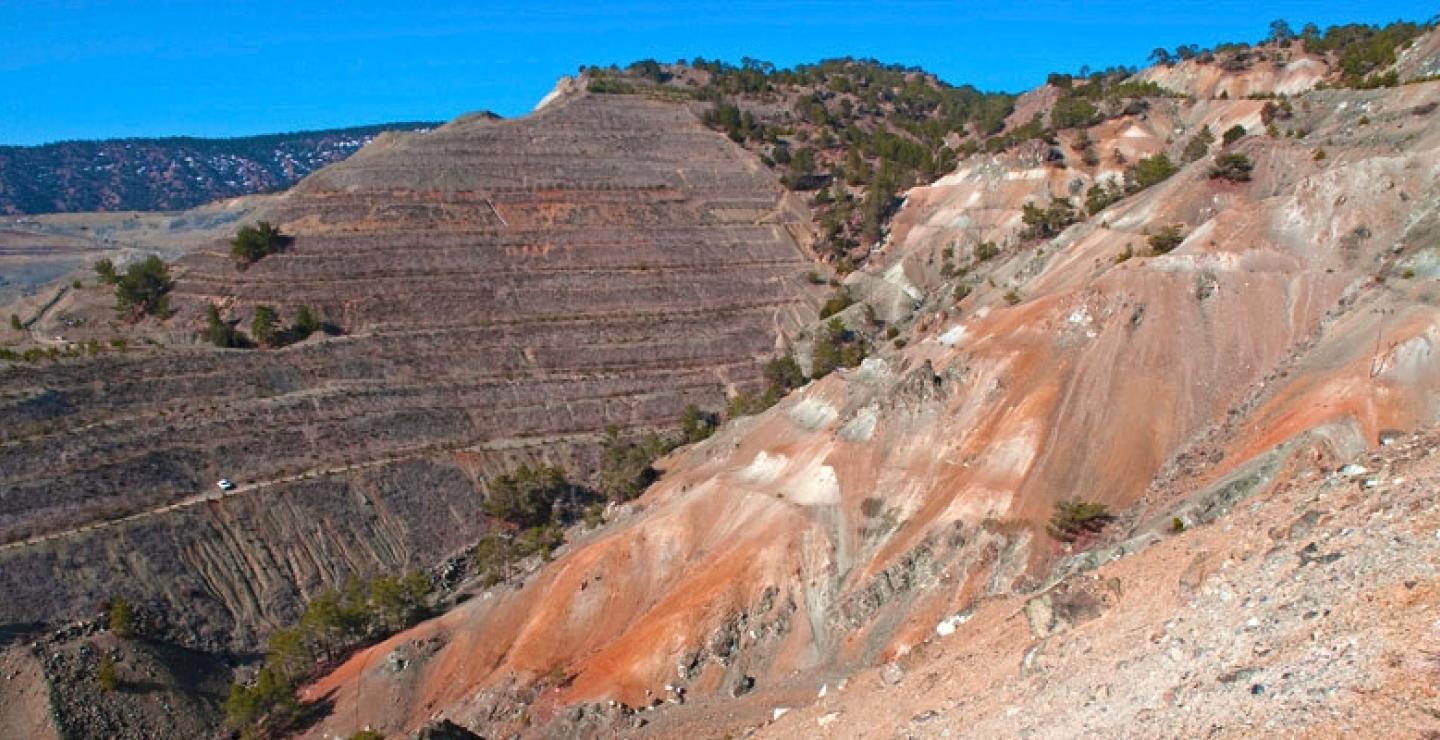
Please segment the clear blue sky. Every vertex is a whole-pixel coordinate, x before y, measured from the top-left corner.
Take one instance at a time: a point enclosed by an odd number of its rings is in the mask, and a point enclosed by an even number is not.
[[[952,83],[970,82],[986,89],[1022,90],[1040,83],[1048,71],[1140,63],[1155,46],[1260,39],[1273,18],[1284,17],[1294,25],[1429,19],[1436,3],[1404,0],[1273,2],[1229,0],[907,2],[896,0],[674,2],[630,0],[560,3],[537,1],[448,3],[407,0],[330,2],[206,0],[0,0],[0,144],[29,144],[61,139],[165,135],[223,136],[416,119],[443,119],[485,108],[510,117],[527,112],[558,78],[584,64],[624,63],[642,58],[757,57],[785,65],[851,54],[926,67]]]

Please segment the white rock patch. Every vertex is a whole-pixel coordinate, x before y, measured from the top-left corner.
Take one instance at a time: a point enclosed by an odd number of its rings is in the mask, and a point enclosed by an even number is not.
[[[838,410],[826,402],[813,398],[806,398],[797,404],[790,412],[789,416],[794,423],[807,430],[814,431],[826,426],[836,420],[839,414]]]
[[[947,330],[937,338],[938,342],[947,347],[952,347],[957,345],[964,336],[966,331],[963,325],[957,325]]]

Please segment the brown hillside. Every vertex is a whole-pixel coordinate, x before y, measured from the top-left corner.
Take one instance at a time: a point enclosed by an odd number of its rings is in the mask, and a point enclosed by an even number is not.
[[[609,425],[629,431],[672,425],[687,402],[718,409],[728,388],[751,386],[786,334],[814,312],[806,273],[812,266],[796,242],[805,218],[757,161],[677,106],[581,94],[517,121],[464,120],[429,133],[389,137],[259,208],[297,238],[288,249],[239,272],[219,241],[178,262],[173,317],[151,335],[168,344],[8,369],[0,402],[0,593],[0,623],[84,615],[114,593],[159,607],[172,620],[213,639],[248,641],[267,626],[290,618],[300,595],[357,574],[431,567],[469,545],[492,525],[480,511],[482,482],[518,461],[544,457],[584,474],[599,436]],[[277,350],[221,350],[195,343],[206,301],[247,324],[255,303],[272,304],[286,322],[305,303],[346,332]],[[89,287],[71,313],[96,319],[66,332],[68,342],[107,336],[106,297]],[[214,482],[223,476],[240,486],[222,497]]]

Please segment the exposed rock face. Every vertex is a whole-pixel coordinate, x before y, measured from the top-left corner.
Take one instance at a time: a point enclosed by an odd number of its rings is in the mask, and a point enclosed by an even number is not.
[[[688,690],[687,704],[647,714],[654,735],[776,722],[802,737],[829,713],[774,719],[803,690],[812,702],[821,677],[883,662],[924,661],[938,622],[998,600],[994,633],[1061,641],[1104,622],[1142,585],[1086,575],[1110,560],[1148,552],[1181,527],[1219,527],[1245,501],[1286,481],[1300,461],[1355,456],[1391,429],[1411,430],[1440,419],[1440,320],[1428,275],[1432,237],[1440,231],[1440,129],[1430,116],[1440,82],[1378,91],[1322,91],[1296,98],[1294,124],[1304,138],[1251,135],[1232,146],[1257,163],[1251,182],[1212,180],[1208,157],[1045,241],[1018,236],[1024,202],[1077,194],[1124,166],[1111,155],[1090,166],[1069,145],[972,158],[933,186],[912,190],[884,252],[853,285],[878,282],[921,295],[907,346],[805,387],[759,417],[743,420],[677,458],[630,515],[571,549],[520,589],[500,589],[360,655],[310,689],[310,696],[333,695],[340,711],[316,732],[346,732],[348,711],[387,708],[362,720],[396,731],[415,727],[438,709],[461,724],[494,732],[523,731],[503,697],[538,687],[526,716],[542,726],[566,707],[611,701],[644,707],[677,682]],[[1262,100],[1155,99],[1147,110],[1092,128],[1096,150],[1131,161],[1163,151],[1180,162],[1179,149],[1204,124],[1218,133],[1239,122],[1258,135]],[[1040,528],[1057,501],[1074,497],[1127,512],[1087,554],[1070,556]],[[381,682],[370,659],[414,638],[443,642],[416,682]],[[956,279],[941,273],[939,254],[948,246],[972,267],[967,298],[954,302]],[[1184,242],[1166,255],[1150,254],[1147,235],[1183,223]],[[704,709],[706,697],[729,697],[746,676],[755,682],[736,707]],[[1024,658],[1036,670],[1053,670],[1054,641]],[[908,706],[904,716],[937,720],[939,707]],[[1000,246],[989,260],[967,258],[983,240]],[[1019,726],[998,709],[990,726],[997,734]],[[741,624],[784,624],[783,629],[737,631]]]
[[[834,691],[757,732],[764,738],[811,738],[837,712],[846,727],[825,737],[886,736],[907,731],[919,736],[984,737],[1030,733],[1041,737],[1214,735],[1226,738],[1286,733],[1301,736],[1423,736],[1440,730],[1433,708],[1436,637],[1433,620],[1440,603],[1436,565],[1440,552],[1440,508],[1433,499],[1440,478],[1439,440],[1433,430],[1359,458],[1375,469],[1372,488],[1302,458],[1285,480],[1245,501],[1244,514],[1166,537],[1161,543],[1066,582],[1059,589],[1095,591],[1107,607],[1057,633],[1033,634],[1017,614],[1037,597],[1014,596],[985,603],[957,632],[915,650],[904,684],[881,687],[885,668],[874,667],[855,677],[844,692]],[[695,731],[708,718],[696,717],[668,732]],[[922,728],[914,718],[934,713]],[[1296,531],[1292,522],[1314,522]]]
[[[207,301],[246,321],[254,304],[273,304],[285,321],[304,303],[347,332],[268,352],[175,347],[9,371],[0,402],[0,593],[0,622],[53,619],[87,611],[112,594],[152,603],[205,639],[248,643],[264,625],[292,617],[299,595],[357,574],[431,567],[487,531],[478,485],[520,460],[544,457],[582,474],[605,427],[631,430],[672,424],[687,403],[719,407],[726,387],[751,385],[785,333],[814,315],[807,259],[794,239],[806,220],[759,163],[677,105],[583,96],[555,102],[530,118],[504,122],[472,117],[429,133],[390,136],[259,208],[297,238],[288,249],[239,272],[220,242],[180,260],[174,327],[199,327]],[[214,483],[223,476],[240,486],[222,497]]]

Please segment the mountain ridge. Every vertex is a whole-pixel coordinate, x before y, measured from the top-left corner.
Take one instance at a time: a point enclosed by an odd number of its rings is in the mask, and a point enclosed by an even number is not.
[[[30,146],[0,146],[0,214],[11,215],[105,211],[177,211],[225,198],[283,190],[324,165],[345,159],[385,130],[420,131],[438,126],[437,122],[397,122],[235,137],[172,136],[60,141]]]

